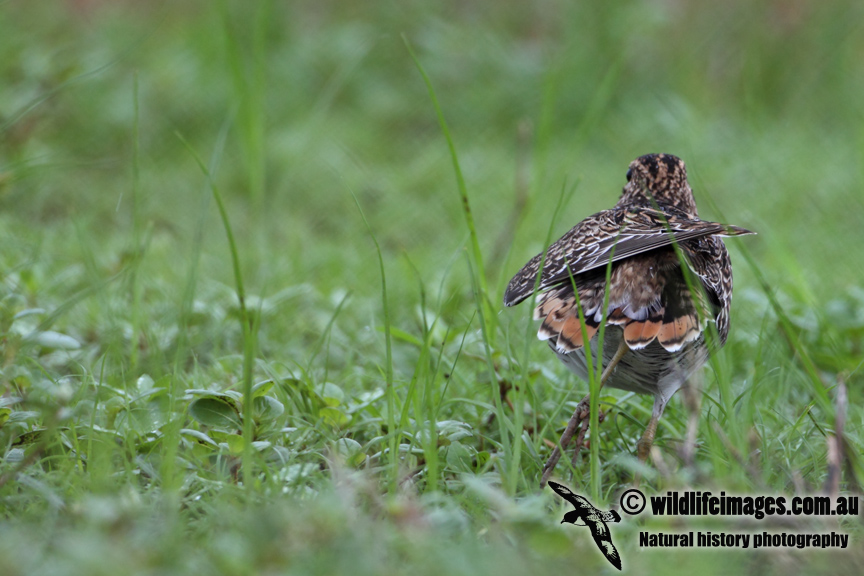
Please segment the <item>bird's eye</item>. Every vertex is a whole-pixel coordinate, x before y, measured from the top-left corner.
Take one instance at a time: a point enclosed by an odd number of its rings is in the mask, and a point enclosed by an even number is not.
[[[631,180],[632,176],[632,167],[630,170],[629,168],[626,174],[626,178],[628,182]]]

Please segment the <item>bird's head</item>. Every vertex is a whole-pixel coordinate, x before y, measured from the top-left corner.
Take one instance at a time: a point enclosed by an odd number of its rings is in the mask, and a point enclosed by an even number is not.
[[[687,180],[685,164],[680,158],[670,154],[648,154],[638,158],[631,163],[626,174],[627,182],[617,206],[636,204],[652,207],[655,202],[661,206],[672,206],[692,217],[697,217],[697,210],[692,191]]]
[[[579,510],[573,510],[566,513],[562,519],[561,523],[570,523],[576,525],[585,525],[585,521],[581,516]]]

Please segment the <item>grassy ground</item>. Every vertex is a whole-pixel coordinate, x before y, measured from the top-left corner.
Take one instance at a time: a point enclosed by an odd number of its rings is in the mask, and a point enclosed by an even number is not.
[[[864,329],[864,169],[862,11],[859,2],[591,3],[450,2],[148,3],[71,1],[0,3],[0,300],[0,574],[346,573],[501,574],[613,571],[583,529],[557,525],[564,508],[549,491],[538,491],[540,468],[587,384],[569,375],[535,336],[527,307],[502,310],[501,296],[510,274],[576,221],[615,202],[629,161],[646,152],[670,152],[685,158],[703,217],[749,227],[760,235],[730,240],[736,284],[730,340],[694,384],[693,401],[672,400],[658,431],[659,458],[642,481],[647,493],[686,488],[754,494],[811,494],[832,487],[827,446],[844,414],[845,459],[837,490],[859,495],[864,477],[861,370]],[[703,529],[699,521],[644,518],[614,527],[626,572],[850,573],[864,565],[860,521],[795,523],[794,531],[839,530],[853,535],[849,552],[677,552],[640,551],[637,531]],[[614,504],[636,467],[632,454],[650,412],[651,399],[610,390],[601,400],[610,415],[592,441],[601,458],[594,471],[587,457],[558,470],[558,478],[597,503]],[[455,148],[477,236],[467,224],[451,156],[424,79],[411,57],[406,38],[432,83]],[[697,426],[694,461],[682,457],[691,421]],[[848,388],[848,403],[837,400],[841,382]]]

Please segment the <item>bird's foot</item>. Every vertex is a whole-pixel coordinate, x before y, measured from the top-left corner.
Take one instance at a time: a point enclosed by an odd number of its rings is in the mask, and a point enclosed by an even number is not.
[[[586,396],[579,403],[570,419],[560,440],[559,445],[554,448],[552,453],[543,468],[541,479],[541,486],[545,486],[560,458],[563,450],[565,450],[572,440],[574,435],[576,435],[576,445],[574,451],[573,463],[580,452],[588,427],[588,418],[590,414],[590,397]],[[601,411],[598,416],[598,421],[601,422],[605,419],[605,414]]]

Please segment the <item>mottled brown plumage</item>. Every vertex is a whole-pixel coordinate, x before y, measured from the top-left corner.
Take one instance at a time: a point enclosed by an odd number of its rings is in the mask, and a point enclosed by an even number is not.
[[[586,378],[586,342],[596,367],[597,332],[604,318],[603,303],[608,290],[608,321],[603,346],[603,366],[609,365],[623,339],[628,349],[609,375],[606,384],[618,388],[655,395],[654,413],[646,435],[653,439],[653,429],[670,397],[707,358],[709,352],[725,344],[729,329],[729,311],[732,293],[732,272],[730,258],[720,237],[753,234],[742,228],[700,220],[683,161],[669,154],[649,154],[631,162],[622,196],[614,207],[586,218],[549,247],[529,261],[510,281],[504,297],[505,306],[515,305],[533,295],[539,269],[543,262],[534,317],[541,320],[538,337],[545,340],[567,366],[582,377]],[[716,338],[708,335],[708,324],[716,325]],[[611,259],[612,265],[608,286],[605,272]],[[584,320],[584,328],[579,316],[580,307]]]

